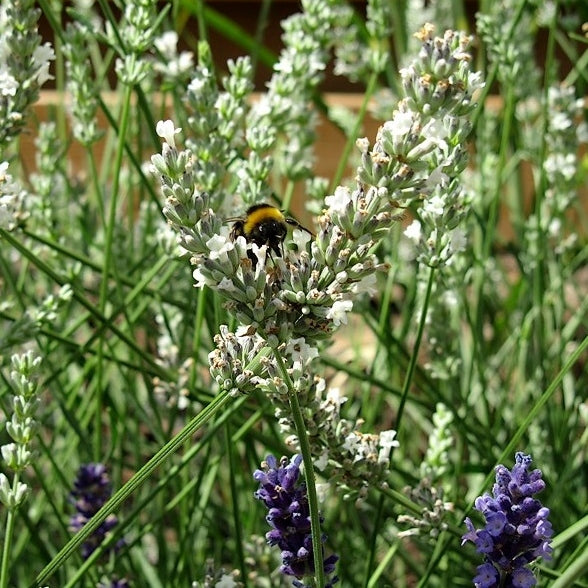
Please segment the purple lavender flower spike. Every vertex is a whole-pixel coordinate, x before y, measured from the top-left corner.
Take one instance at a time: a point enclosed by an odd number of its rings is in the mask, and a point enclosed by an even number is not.
[[[545,487],[541,471],[537,469],[529,471],[532,460],[530,456],[518,451],[515,456],[515,464],[511,471],[501,464],[496,467],[496,479],[491,496],[487,493],[477,498],[474,507],[484,515],[486,522],[484,529],[476,529],[469,517],[464,520],[469,531],[462,536],[462,545],[468,541],[474,542],[478,552],[484,555],[485,563],[479,566],[473,581],[477,588],[490,588],[499,586],[525,588],[535,586],[536,578],[527,565],[539,558],[550,559],[552,552],[550,541],[553,533],[551,525],[547,518],[550,511],[532,496],[542,491]]]
[[[77,511],[70,519],[70,530],[78,532],[106,502],[110,498],[112,489],[110,480],[105,465],[98,463],[91,463],[80,466],[70,497]],[[117,516],[110,514],[96,530],[82,545],[81,554],[84,559],[88,558],[104,539],[106,535],[118,522]],[[121,538],[116,544],[115,549],[119,549],[125,543]]]
[[[282,551],[282,565],[280,569],[283,574],[296,577],[292,584],[296,588],[306,588],[307,585],[299,581],[305,576],[314,576],[314,566],[310,517],[305,483],[298,483],[300,473],[301,455],[295,455],[290,462],[284,457],[278,462],[273,455],[268,455],[261,469],[254,472],[253,477],[261,485],[254,495],[266,505],[268,512],[266,519],[272,528],[265,536],[269,544],[278,546]],[[326,576],[333,574],[339,556],[331,555],[323,560],[323,568]],[[327,581],[326,588],[330,588],[339,581],[336,576]],[[326,535],[322,535],[321,542],[326,541]]]

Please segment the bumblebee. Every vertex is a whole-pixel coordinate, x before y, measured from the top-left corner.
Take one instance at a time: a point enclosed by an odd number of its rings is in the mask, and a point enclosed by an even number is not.
[[[282,245],[287,235],[289,226],[300,229],[312,235],[313,233],[291,218],[285,216],[277,207],[264,203],[251,206],[241,218],[229,219],[234,221],[230,234],[231,241],[242,235],[248,242],[254,243],[260,247],[267,244],[269,251],[279,257],[282,257]]]

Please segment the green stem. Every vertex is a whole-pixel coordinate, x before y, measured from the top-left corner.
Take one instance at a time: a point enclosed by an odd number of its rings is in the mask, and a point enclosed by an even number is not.
[[[255,35],[255,44],[250,55],[251,55],[251,62],[253,77],[257,69],[259,58],[260,48],[265,47],[264,42],[264,34],[270,24],[270,10],[273,4],[272,0],[262,0],[256,26]]]
[[[8,509],[6,523],[4,542],[2,557],[2,561],[0,573],[0,588],[7,588],[8,582],[10,552],[14,533],[14,525],[16,517],[16,509]],[[19,475],[16,473],[13,480],[12,487],[14,491],[17,488],[19,480]]]
[[[510,150],[510,144],[513,125],[515,117],[516,99],[514,91],[514,86],[508,86],[503,114],[503,123],[498,157],[498,161],[496,167],[497,170],[505,170],[506,165]],[[486,224],[483,244],[482,255],[484,260],[490,256],[492,244],[493,244],[497,226],[499,208],[501,197],[502,185],[505,180],[505,175],[498,174],[487,216],[488,220]]]
[[[551,588],[565,588],[573,585],[574,581],[582,578],[586,578],[586,574],[588,573],[588,549],[571,562],[559,578],[555,580],[551,586]]]
[[[236,452],[236,445],[233,441],[233,437],[230,420],[227,420],[224,426],[226,444],[226,448],[229,464],[229,480],[231,492],[232,511],[235,537],[234,537],[237,560],[241,574],[241,579],[245,587],[248,587],[247,576],[247,570],[245,562],[245,555],[243,547],[243,538],[242,533],[243,525],[242,516],[242,511],[239,506],[239,491],[236,478],[237,465]]]
[[[370,100],[375,89],[378,78],[378,75],[375,71],[370,77],[353,129],[345,144],[343,152],[339,159],[338,166],[330,186],[331,193],[333,193],[336,187],[339,185],[344,173],[347,162],[352,149],[355,144],[358,134],[365,117]]]
[[[382,519],[382,512],[383,514],[385,500],[383,495],[380,496],[375,512],[375,519],[376,523],[370,538],[370,546],[368,562],[367,563],[365,580],[363,584],[365,588],[369,587],[373,577],[371,570],[374,568],[377,549],[377,540],[380,526],[378,522]]]
[[[291,202],[294,190],[294,183],[291,179],[287,184],[281,203],[281,208],[286,211],[288,211],[290,207]]]
[[[396,428],[397,434],[400,430],[401,422],[406,402],[416,367],[418,355],[426,322],[426,317],[433,285],[435,272],[435,268],[429,268],[429,275],[425,297],[422,308],[417,334],[405,377],[396,418]],[[371,579],[371,571],[374,566],[375,558],[375,551],[376,539],[379,532],[381,517],[377,517],[374,527],[371,540],[372,548],[370,552],[370,557],[367,565],[364,586],[369,586]],[[381,494],[378,503],[377,512],[383,512],[384,499],[384,494]]]
[[[543,121],[541,149],[540,154],[539,185],[535,193],[534,213],[536,218],[537,241],[538,252],[532,280],[533,307],[540,310],[537,315],[536,324],[533,333],[534,357],[539,357],[543,354],[546,347],[546,335],[550,324],[546,320],[546,315],[550,306],[545,295],[549,287],[547,261],[551,253],[545,233],[543,215],[543,203],[548,186],[546,171],[544,164],[548,150],[548,126],[549,122],[548,101],[548,95],[554,70],[553,64],[555,43],[555,35],[554,31],[556,20],[552,19],[547,42],[544,83],[543,88]],[[533,362],[532,369],[539,370],[539,382],[544,386],[545,374],[542,362]],[[557,1],[555,5],[556,15],[558,11]]]
[[[392,54],[396,56],[397,62],[401,62],[405,56],[407,51],[407,36],[406,9],[403,9],[403,4],[396,2],[391,2],[390,4],[393,32],[392,36],[393,49]]]
[[[427,313],[431,294],[434,282],[435,268],[429,268],[429,276],[424,300],[421,312],[420,320],[412,354],[411,355],[403,386],[399,405],[397,413],[396,426],[397,433],[399,433],[402,418],[409,390],[411,386],[412,380],[416,366],[419,351],[426,322]]]
[[[306,426],[296,391],[281,355],[275,350],[274,355],[279,369],[288,388],[288,396],[291,410],[299,442],[304,465],[304,471],[307,489],[307,495],[310,513],[313,554],[316,584],[317,588],[324,588],[325,583],[319,511],[312,457]]]
[[[99,175],[93,150],[91,146],[86,147],[88,166],[90,169],[90,173],[92,180],[92,187],[93,193],[98,209],[100,215],[100,219],[103,224],[105,224],[105,213],[103,197]]]
[[[481,248],[480,257],[484,262],[490,258],[497,227],[502,188],[505,177],[504,173],[510,149],[510,142],[515,113],[516,101],[513,85],[509,85],[506,92],[501,138],[496,169],[502,171],[498,173],[494,187],[494,192],[486,215],[487,221],[484,228],[484,234]],[[476,357],[479,361],[479,365],[483,365],[483,356],[485,352],[483,345],[485,337],[482,331],[484,327],[484,301],[483,290],[487,283],[486,263],[482,263],[475,274],[474,287],[476,304],[474,329],[476,329],[476,335],[473,342],[472,358]],[[482,404],[487,418],[490,418],[491,410],[488,398],[482,394]],[[482,380],[485,377],[482,370],[479,376]],[[472,370],[471,375],[475,375]]]
[[[118,133],[118,143],[113,172],[113,179],[108,218],[106,230],[104,249],[104,257],[99,296],[99,311],[104,315],[108,296],[109,273],[112,265],[114,232],[118,207],[118,201],[121,168],[125,146],[125,138],[129,121],[132,90],[132,86],[126,85],[122,108],[121,121]],[[105,337],[101,335],[97,358],[97,376],[94,441],[94,460],[101,461],[102,427],[103,379],[104,373],[103,356]]]

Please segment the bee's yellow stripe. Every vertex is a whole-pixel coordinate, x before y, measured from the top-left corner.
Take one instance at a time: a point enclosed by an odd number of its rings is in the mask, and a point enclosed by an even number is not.
[[[247,215],[244,225],[244,231],[245,235],[249,235],[257,225],[269,220],[275,220],[279,222],[284,222],[284,216],[278,208],[271,206],[265,206],[255,210]]]

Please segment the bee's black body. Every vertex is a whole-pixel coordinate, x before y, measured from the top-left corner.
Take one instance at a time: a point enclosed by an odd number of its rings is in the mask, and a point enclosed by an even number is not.
[[[270,251],[280,258],[282,255],[282,245],[287,235],[288,224],[311,233],[294,220],[286,217],[279,209],[271,205],[262,203],[250,207],[243,218],[236,218],[230,234],[231,239],[234,240],[241,235],[249,242],[255,243],[259,247],[266,245]]]

